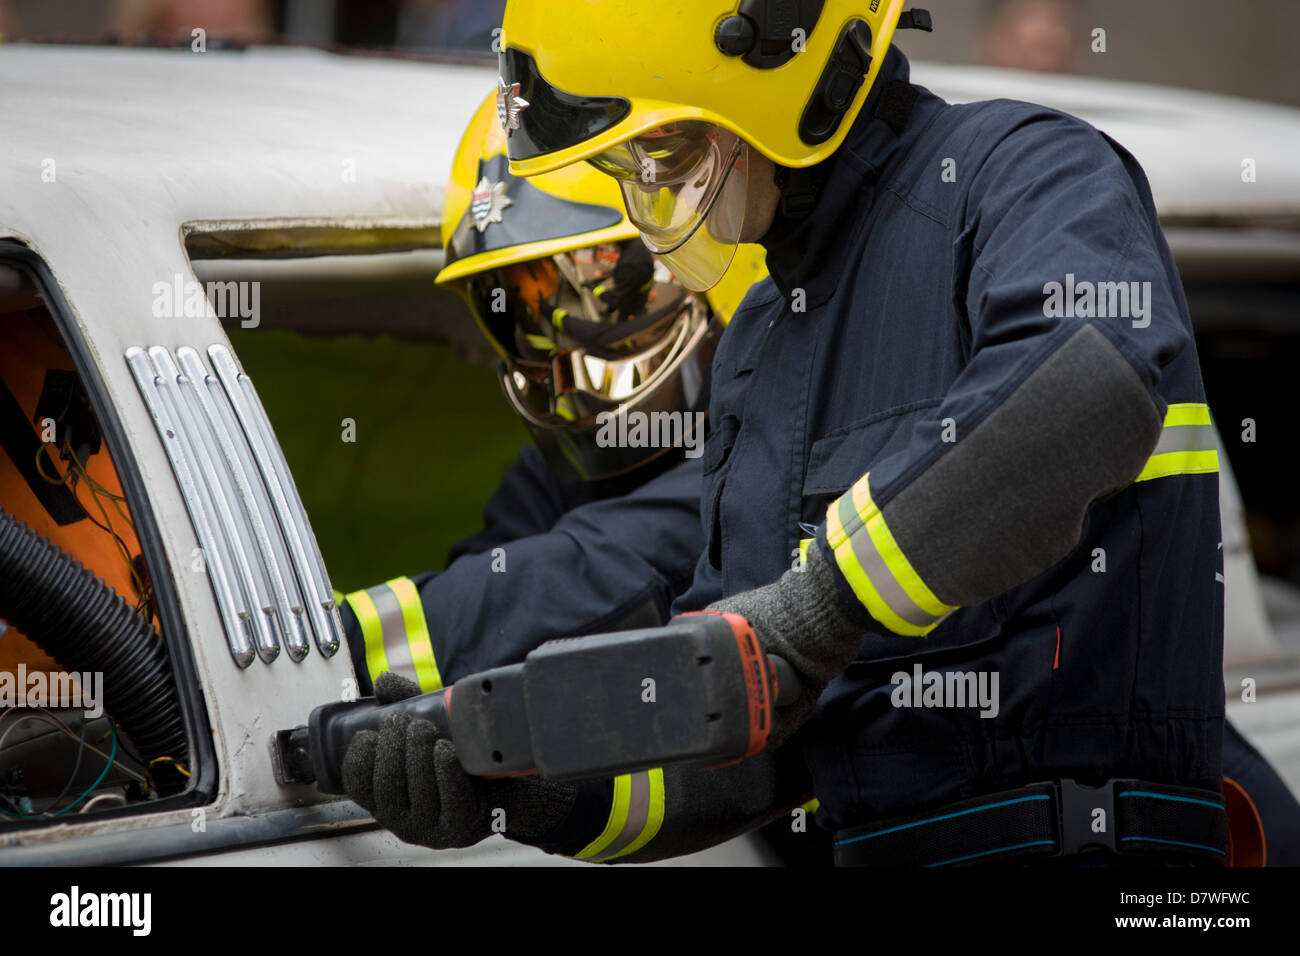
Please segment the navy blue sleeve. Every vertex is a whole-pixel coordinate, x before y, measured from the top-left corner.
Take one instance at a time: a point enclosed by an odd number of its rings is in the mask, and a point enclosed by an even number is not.
[[[954,303],[970,332],[970,358],[938,406],[916,424],[907,447],[881,460],[828,511],[826,536],[850,604],[856,598],[886,629],[909,636],[926,634],[957,607],[979,604],[1045,571],[1076,547],[1085,513],[1093,501],[1129,485],[1151,462],[1161,436],[1167,400],[1161,395],[1162,373],[1193,341],[1178,279],[1154,218],[1144,177],[1123,151],[1082,121],[1021,104],[985,104],[974,117],[1014,127],[975,168],[961,208],[954,210],[958,295]],[[1185,430],[1204,409],[1182,409],[1171,425]],[[1181,400],[1204,402],[1195,390]]]
[[[546,640],[664,623],[673,599],[688,585],[704,541],[698,517],[702,465],[691,459],[622,494],[618,482],[570,487],[554,478],[530,448],[506,477],[488,507],[484,531],[456,547],[448,570],[400,578],[348,595],[341,610],[361,693],[369,694],[372,680],[383,669],[393,670],[431,690],[481,670],[518,661]]]
[[[477,554],[519,539],[543,533],[551,529],[564,513],[581,504],[601,496],[599,486],[562,481],[549,469],[535,447],[530,445],[523,448],[518,459],[506,472],[484,510],[484,526],[481,530],[457,543],[450,551],[447,560],[448,566],[465,554]]]
[[[697,460],[686,462],[625,495],[583,504],[562,514],[548,530],[502,543],[476,554],[462,554],[443,574],[415,578],[444,684],[480,670],[519,660],[546,640],[638,626],[651,626],[666,621],[672,599],[688,585],[704,541],[698,518],[701,466]]]

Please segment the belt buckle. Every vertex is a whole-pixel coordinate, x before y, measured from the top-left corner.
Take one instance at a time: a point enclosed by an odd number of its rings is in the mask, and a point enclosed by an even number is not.
[[[1089,848],[1102,848],[1116,854],[1120,852],[1116,835],[1115,792],[1116,779],[1111,779],[1097,788],[1078,784],[1074,779],[1062,779],[1053,783],[1057,804],[1060,846],[1057,856],[1076,855]]]

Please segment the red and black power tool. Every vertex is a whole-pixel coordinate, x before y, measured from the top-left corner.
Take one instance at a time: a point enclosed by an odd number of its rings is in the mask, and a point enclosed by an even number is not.
[[[380,707],[374,698],[325,704],[313,710],[307,725],[275,734],[273,750],[277,778],[283,783],[315,783],[322,793],[343,793],[341,766],[349,742],[359,730],[377,730],[386,716],[400,711],[431,722],[455,743],[459,760],[469,774],[487,777],[538,774],[561,781],[596,779],[678,763],[696,762],[713,766],[739,761],[762,751],[770,732],[774,709],[794,701],[800,686],[787,662],[763,653],[748,622],[740,615],[703,613],[679,616],[662,627],[552,641],[531,652],[523,662],[464,677],[449,688]]]

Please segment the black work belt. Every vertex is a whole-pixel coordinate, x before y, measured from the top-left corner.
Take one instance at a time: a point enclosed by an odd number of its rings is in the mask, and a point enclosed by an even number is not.
[[[1228,822],[1221,793],[1127,779],[1114,779],[1099,787],[1083,786],[1072,780],[1052,781],[983,796],[918,814],[836,832],[834,858],[840,866],[926,867],[988,863],[1020,858],[1059,857],[1100,850],[1125,856],[1155,855],[1224,863]]]

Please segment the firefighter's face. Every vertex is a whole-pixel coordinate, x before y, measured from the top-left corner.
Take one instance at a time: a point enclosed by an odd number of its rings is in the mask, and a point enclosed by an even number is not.
[[[751,149],[747,151],[748,171],[747,205],[744,227],[739,240],[743,243],[755,243],[762,239],[771,228],[780,202],[780,192],[776,182],[776,165],[757,150]]]

